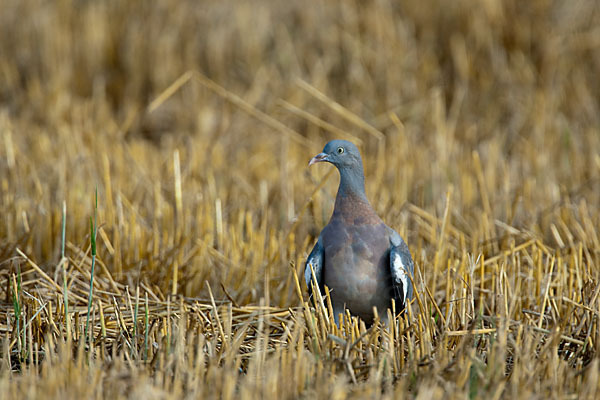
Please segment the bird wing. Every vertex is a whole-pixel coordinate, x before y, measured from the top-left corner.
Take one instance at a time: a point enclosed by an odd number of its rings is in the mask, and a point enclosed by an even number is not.
[[[400,235],[391,228],[390,240],[391,244],[390,255],[390,269],[392,280],[392,287],[393,291],[392,296],[395,301],[397,310],[401,310],[405,308],[408,300],[412,299],[413,295],[413,286],[411,281],[414,276],[414,264],[408,247]]]
[[[312,265],[317,282],[315,284],[319,289],[322,294],[324,292],[323,279],[324,251],[321,238],[320,236],[318,240],[313,248],[306,261],[304,275],[306,284],[307,284],[309,296],[312,296],[312,282],[313,278],[312,273],[310,266]]]

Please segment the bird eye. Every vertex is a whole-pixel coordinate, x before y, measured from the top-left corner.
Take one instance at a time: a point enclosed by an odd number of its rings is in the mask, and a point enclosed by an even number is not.
[[[337,147],[337,153],[340,154],[344,153],[344,149],[343,147],[339,147],[338,149]]]

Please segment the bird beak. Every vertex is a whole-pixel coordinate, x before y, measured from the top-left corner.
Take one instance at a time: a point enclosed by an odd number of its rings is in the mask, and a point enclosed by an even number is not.
[[[328,154],[324,153],[319,153],[310,160],[309,165],[310,166],[316,163],[321,162],[328,161]]]

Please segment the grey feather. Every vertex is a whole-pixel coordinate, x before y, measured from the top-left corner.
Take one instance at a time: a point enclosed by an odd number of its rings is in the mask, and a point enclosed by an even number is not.
[[[306,261],[304,274],[305,280],[308,290],[309,296],[312,296],[312,272],[310,266],[311,264],[314,271],[316,279],[317,280],[316,285],[322,293],[324,292],[323,279],[324,249],[321,242],[322,241],[320,236],[318,240],[313,248]]]

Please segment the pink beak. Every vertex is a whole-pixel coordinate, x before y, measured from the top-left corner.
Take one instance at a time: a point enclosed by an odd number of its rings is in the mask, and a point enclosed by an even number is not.
[[[309,165],[310,166],[316,163],[321,162],[328,161],[328,155],[325,153],[319,153],[310,160]]]

